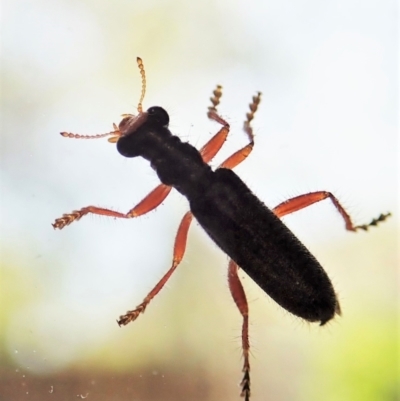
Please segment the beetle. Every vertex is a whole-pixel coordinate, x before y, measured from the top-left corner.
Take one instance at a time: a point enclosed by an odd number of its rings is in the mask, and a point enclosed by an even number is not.
[[[291,313],[310,322],[318,322],[322,325],[341,313],[338,299],[330,279],[318,261],[284,224],[279,218],[329,198],[345,222],[346,231],[365,230],[385,220],[391,213],[383,214],[364,225],[354,225],[349,215],[332,193],[325,191],[312,192],[291,198],[271,209],[261,202],[232,170],[249,156],[254,146],[254,137],[251,123],[261,101],[260,91],[253,97],[244,124],[244,131],[248,138],[248,144],[227,158],[217,169],[213,170],[208,164],[218,152],[224,143],[230,130],[229,124],[216,111],[222,95],[222,86],[217,86],[210,100],[212,104],[208,110],[208,117],[221,125],[220,130],[199,150],[172,134],[168,127],[169,115],[163,107],[156,106],[144,111],[142,105],[146,88],[146,78],[142,60],[137,58],[142,81],[142,90],[136,115],[126,114],[112,132],[92,136],[61,132],[64,137],[87,139],[110,136],[109,141],[116,144],[117,151],[126,158],[142,157],[148,160],[162,182],[139,203],[126,213],[94,206],[90,206],[65,214],[53,223],[54,228],[61,229],[88,214],[95,214],[118,218],[133,218],[146,214],[160,205],[170,192],[174,188],[188,199],[190,208],[181,221],[175,240],[172,265],[164,276],[136,308],[119,317],[118,324],[125,325],[137,318],[168,281],[184,256],[189,227],[194,217],[216,244],[229,256],[228,281],[231,294],[242,317],[242,338],[243,364],[242,395],[246,401],[250,400],[249,325],[249,310],[246,296],[238,275],[239,267],[245,271],[274,301]]]

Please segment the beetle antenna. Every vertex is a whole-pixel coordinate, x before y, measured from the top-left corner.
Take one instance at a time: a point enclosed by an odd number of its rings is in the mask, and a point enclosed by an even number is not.
[[[77,139],[96,139],[103,138],[107,136],[115,135],[119,135],[119,131],[117,127],[114,124],[114,131],[109,132],[107,133],[91,135],[86,135],[76,134],[68,132],[62,132],[60,133],[63,137]]]
[[[108,142],[115,143],[121,135],[121,133],[117,126],[113,123],[114,131],[102,134],[88,135],[84,135],[67,132],[62,132],[60,133],[63,137],[77,139],[96,139],[103,138],[108,136],[112,136]],[[143,112],[142,102],[143,102],[146,91],[146,76],[144,68],[142,59],[139,57],[137,57],[137,62],[142,80],[141,94],[137,108],[139,114]],[[132,117],[132,114],[126,114],[122,117]]]
[[[142,79],[142,87],[140,99],[138,104],[137,109],[139,113],[142,113],[143,109],[142,106],[142,102],[143,102],[146,90],[146,77],[144,68],[142,60],[140,57],[137,57],[137,62],[140,72]]]

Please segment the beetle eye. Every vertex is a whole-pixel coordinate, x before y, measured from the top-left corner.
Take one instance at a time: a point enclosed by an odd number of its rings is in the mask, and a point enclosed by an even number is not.
[[[151,121],[152,121],[156,122],[164,127],[167,127],[169,123],[169,116],[167,112],[162,108],[158,106],[155,106],[148,109],[147,112]]]

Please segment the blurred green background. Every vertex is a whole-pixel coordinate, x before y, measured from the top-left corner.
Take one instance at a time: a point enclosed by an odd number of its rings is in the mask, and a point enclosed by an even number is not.
[[[398,14],[396,1],[225,1],[188,2],[175,0],[122,1],[6,0],[2,2],[1,37],[1,153],[0,400],[175,400],[239,400],[242,363],[240,344],[241,319],[231,299],[226,278],[227,259],[195,223],[191,229],[185,259],[164,290],[136,322],[120,329],[115,321],[118,316],[139,303],[170,265],[174,236],[181,217],[187,209],[187,202],[174,192],[158,210],[131,222],[90,216],[60,232],[53,230],[51,223],[62,214],[91,204],[127,211],[159,183],[146,161],[123,159],[107,141],[75,141],[59,137],[60,130],[91,134],[109,131],[122,113],[134,113],[140,93],[140,80],[135,59],[142,56],[146,68],[148,90],[143,106],[161,105],[171,113],[171,131],[200,148],[219,128],[205,118],[209,96],[217,82],[225,87],[220,112],[232,125],[231,135],[213,166],[247,142],[241,128],[247,106],[256,91],[263,91],[263,99],[254,123],[257,144],[248,160],[236,169],[254,192],[271,208],[288,197],[315,190],[330,190],[338,196],[357,223],[365,223],[382,212],[392,211],[392,219],[367,233],[348,233],[333,206],[325,201],[284,220],[321,262],[334,282],[344,315],[323,328],[300,321],[278,307],[241,271],[250,306],[252,400],[394,401],[399,399],[398,268],[399,264],[398,133]]]

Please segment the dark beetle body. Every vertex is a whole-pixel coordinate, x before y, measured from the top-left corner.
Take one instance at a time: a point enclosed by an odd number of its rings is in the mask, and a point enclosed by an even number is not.
[[[271,298],[288,311],[311,322],[319,321],[321,325],[333,318],[340,309],[331,281],[319,263],[307,249],[292,233],[273,212],[264,205],[232,170],[221,168],[214,171],[204,162],[198,150],[188,143],[184,143],[168,130],[169,116],[161,107],[152,107],[147,112],[143,123],[130,126],[124,126],[125,119],[120,123],[121,136],[117,143],[117,149],[123,156],[130,157],[141,156],[150,161],[163,184],[174,187],[188,199],[191,211],[199,223],[218,246],[244,270]]]
[[[201,198],[189,200],[192,213],[200,224],[220,248],[230,257],[277,303],[290,312],[311,322],[319,321],[321,325],[333,318],[340,309],[331,281],[319,263],[308,250],[270,209],[257,198],[233,171],[221,168],[215,171],[208,189]]]

